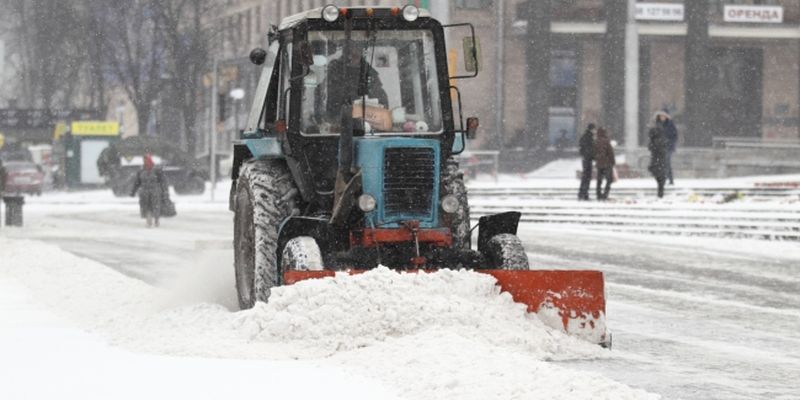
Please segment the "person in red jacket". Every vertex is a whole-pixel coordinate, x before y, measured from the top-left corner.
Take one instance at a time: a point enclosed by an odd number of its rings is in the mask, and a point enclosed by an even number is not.
[[[147,227],[155,226],[158,227],[160,218],[162,213],[161,207],[164,196],[168,196],[168,186],[162,170],[156,167],[151,154],[147,153],[144,157],[144,162],[143,169],[137,173],[131,196],[135,196],[136,192],[139,191],[139,201],[141,218],[145,218]]]
[[[597,182],[596,191],[598,200],[607,200],[610,190],[613,177],[613,169],[615,165],[615,156],[608,132],[604,128],[600,128],[597,133],[594,145],[594,157],[597,170]],[[605,180],[605,188],[603,191],[602,186]]]

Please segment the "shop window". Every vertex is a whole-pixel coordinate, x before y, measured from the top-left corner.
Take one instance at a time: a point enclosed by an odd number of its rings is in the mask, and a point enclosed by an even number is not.
[[[474,10],[483,9],[489,9],[493,7],[493,0],[457,0],[454,2],[457,9],[476,9]]]
[[[570,21],[580,21],[595,22],[604,20],[604,5],[602,0],[554,0],[552,3],[552,8],[553,20]]]
[[[552,146],[572,146],[575,142],[576,134],[575,123],[576,125],[575,111],[577,107],[578,79],[578,67],[577,54],[574,49],[552,49],[549,78],[550,83],[549,94],[549,104],[550,110],[548,143]]]
[[[576,51],[572,50],[557,49],[552,51],[550,71],[550,106],[555,107],[575,107],[577,97],[578,75]]]

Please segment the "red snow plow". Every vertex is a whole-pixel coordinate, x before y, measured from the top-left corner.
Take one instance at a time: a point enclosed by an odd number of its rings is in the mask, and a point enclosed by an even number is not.
[[[516,302],[526,304],[529,312],[536,313],[545,324],[566,333],[606,347],[611,347],[611,336],[607,331],[605,323],[605,302],[603,273],[599,271],[585,270],[483,270],[477,269],[476,272],[485,273],[493,276],[502,290],[509,293]],[[300,281],[334,276],[336,271],[323,270],[319,271],[284,271],[284,284],[293,284]],[[348,273],[355,274],[366,272],[365,270],[349,270]]]

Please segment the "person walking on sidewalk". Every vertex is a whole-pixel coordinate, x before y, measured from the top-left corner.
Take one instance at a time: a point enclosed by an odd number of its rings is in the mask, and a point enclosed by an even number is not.
[[[667,150],[665,162],[666,173],[666,177],[670,185],[674,185],[672,162],[672,157],[676,150],[678,135],[677,129],[669,114],[665,111],[658,111],[656,114],[656,124],[661,130],[666,140]]]
[[[578,195],[578,200],[589,200],[589,190],[592,177],[592,163],[594,156],[594,135],[596,131],[596,127],[594,123],[590,123],[581,137],[579,141],[579,151],[582,158],[582,169],[581,182]]]
[[[597,183],[596,191],[598,200],[607,200],[609,195],[610,190],[613,177],[613,169],[615,165],[615,157],[613,148],[608,133],[604,128],[600,128],[597,132],[597,137],[594,144],[594,156],[597,169]],[[605,180],[605,188],[603,191],[602,186]]]
[[[168,185],[161,168],[156,168],[151,154],[147,153],[144,157],[144,164],[142,169],[137,173],[135,182],[131,193],[131,197],[135,196],[138,190],[139,196],[140,213],[141,217],[146,219],[146,225],[148,228],[154,225],[158,228],[161,215],[161,208],[164,196],[168,196]]]
[[[667,177],[668,153],[668,140],[662,129],[658,126],[649,129],[649,141],[648,146],[651,156],[650,163],[648,168],[656,180],[658,190],[657,194],[659,198],[663,198],[664,192],[664,188]]]
[[[2,195],[5,189],[5,186],[7,177],[7,173],[5,168],[1,159],[0,160],[0,195]]]

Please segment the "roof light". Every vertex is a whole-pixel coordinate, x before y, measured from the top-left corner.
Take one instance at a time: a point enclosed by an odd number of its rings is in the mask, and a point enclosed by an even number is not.
[[[418,19],[420,13],[418,8],[416,6],[412,5],[407,5],[403,7],[402,11],[403,17],[406,21],[411,22],[412,22]]]
[[[323,8],[322,13],[322,17],[325,21],[329,22],[333,22],[337,20],[339,16],[339,8],[334,5],[328,5]]]
[[[374,14],[374,9],[372,8],[367,8],[366,10],[366,14],[368,17],[372,17]]]
[[[395,17],[399,15],[401,10],[399,7],[392,7],[391,10],[391,15]]]

